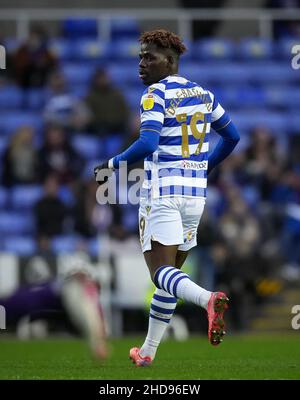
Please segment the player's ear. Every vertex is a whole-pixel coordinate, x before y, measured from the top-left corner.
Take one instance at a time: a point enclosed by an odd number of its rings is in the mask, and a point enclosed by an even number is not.
[[[175,61],[174,57],[172,55],[168,55],[166,58],[167,62],[169,65],[173,65]]]

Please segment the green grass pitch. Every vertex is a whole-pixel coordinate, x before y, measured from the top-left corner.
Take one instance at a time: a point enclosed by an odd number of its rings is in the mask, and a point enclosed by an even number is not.
[[[165,341],[161,346],[154,364],[150,367],[140,368],[133,365],[128,358],[128,351],[130,347],[141,344],[142,338],[136,337],[111,340],[111,356],[105,363],[98,363],[91,359],[83,341],[74,339],[69,340],[65,339],[36,340],[25,342],[5,338],[0,336],[0,379],[91,379],[104,380],[115,379],[119,380],[142,379],[146,380],[157,379],[166,379],[170,380],[185,379],[300,379],[300,332],[296,332],[289,335],[239,336],[228,336],[219,347],[212,347],[204,337],[192,338],[185,342]]]

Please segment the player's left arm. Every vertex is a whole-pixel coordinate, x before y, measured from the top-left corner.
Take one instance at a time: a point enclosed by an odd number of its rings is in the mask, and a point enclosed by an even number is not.
[[[229,116],[214,97],[213,106],[212,117],[212,121],[211,126],[221,137],[212,153],[208,156],[208,173],[219,164],[228,156],[229,156],[236,146],[240,139],[240,134],[231,120]]]

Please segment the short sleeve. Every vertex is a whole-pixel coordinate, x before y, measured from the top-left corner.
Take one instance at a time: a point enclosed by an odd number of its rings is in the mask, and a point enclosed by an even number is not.
[[[159,83],[150,86],[145,90],[142,96],[141,101],[140,107],[141,119],[141,126],[140,130],[146,130],[155,131],[160,133],[164,122],[165,110],[165,85]]]

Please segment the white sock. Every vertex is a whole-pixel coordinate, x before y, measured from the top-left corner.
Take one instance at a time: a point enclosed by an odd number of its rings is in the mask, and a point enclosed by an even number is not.
[[[207,309],[207,305],[210,298],[212,292],[208,291],[194,283],[187,274],[182,272],[178,269],[171,266],[166,265],[159,268],[156,273],[154,278],[154,282],[157,287],[162,289],[166,291],[171,295],[193,303]]]
[[[165,291],[157,288],[153,296],[151,303],[149,318],[149,323],[147,336],[144,343],[139,352],[142,357],[148,356],[154,359],[157,349],[164,334],[168,326],[168,324],[173,314],[176,307],[177,302],[176,298]]]

